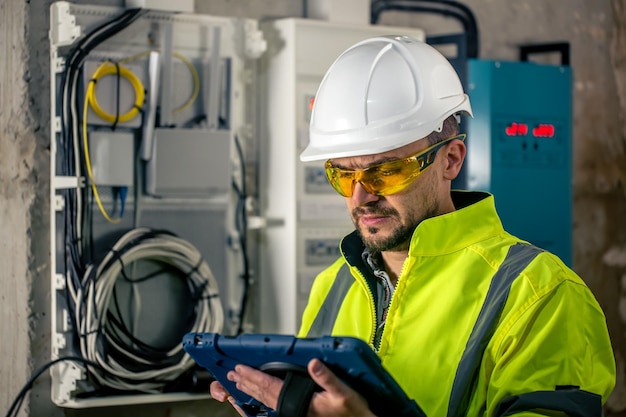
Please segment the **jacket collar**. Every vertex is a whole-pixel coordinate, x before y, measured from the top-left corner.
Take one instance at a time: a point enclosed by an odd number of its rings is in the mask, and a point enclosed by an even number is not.
[[[452,191],[452,197],[456,211],[424,220],[415,230],[412,237],[409,252],[410,256],[432,256],[450,253],[464,248],[475,243],[503,233],[504,229],[495,209],[495,203],[492,195],[484,192],[466,191]],[[341,249],[346,260],[352,265],[357,266],[361,269],[364,265],[361,256],[364,246],[357,232],[355,231],[345,237],[341,243]]]
[[[417,227],[412,236],[409,252],[410,256],[429,256],[447,254],[464,248],[478,242],[503,233],[504,231],[501,221],[496,212],[494,198],[490,193],[468,191],[452,191],[452,197],[456,208],[453,212],[431,218],[424,221]]]

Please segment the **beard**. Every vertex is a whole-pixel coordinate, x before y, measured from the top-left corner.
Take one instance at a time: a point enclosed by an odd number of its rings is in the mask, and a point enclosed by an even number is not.
[[[422,221],[428,218],[435,216],[438,211],[438,205],[433,203],[431,207],[424,207],[421,215],[417,215],[415,210],[408,211],[407,215],[407,219],[403,220],[396,209],[384,207],[377,207],[376,205],[354,208],[352,212],[352,219],[356,229],[361,239],[370,253],[378,253],[386,251],[403,251],[408,250],[412,236],[415,230]],[[361,214],[372,214],[389,217],[396,220],[399,224],[390,231],[390,233],[383,235],[381,228],[375,227],[364,227],[359,225],[358,219]]]

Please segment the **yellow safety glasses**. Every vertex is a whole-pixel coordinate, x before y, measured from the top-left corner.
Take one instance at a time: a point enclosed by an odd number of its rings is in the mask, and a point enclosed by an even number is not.
[[[461,134],[437,143],[409,157],[373,165],[361,170],[350,170],[333,166],[330,160],[326,162],[325,169],[328,180],[334,189],[341,195],[345,197],[351,197],[356,183],[360,183],[369,194],[381,196],[398,193],[410,184],[427,168],[434,162],[438,150],[455,139],[464,140],[467,135]]]

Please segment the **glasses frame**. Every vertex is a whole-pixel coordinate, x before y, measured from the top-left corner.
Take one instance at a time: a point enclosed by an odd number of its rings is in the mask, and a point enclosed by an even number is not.
[[[396,194],[404,189],[419,177],[422,172],[434,163],[438,151],[444,146],[455,140],[465,141],[466,134],[459,134],[443,140],[427,148],[407,157],[388,161],[372,165],[364,169],[356,170],[345,169],[333,166],[330,159],[325,162],[325,171],[329,182],[335,191],[345,197],[352,197],[356,183],[360,183],[369,194],[380,196]],[[414,171],[398,184],[388,188],[393,188],[392,192],[385,191],[385,189],[377,191],[368,181],[363,182],[363,178],[367,178],[367,173],[374,171],[388,171],[393,170],[393,167],[401,167],[416,162],[419,168]],[[338,177],[352,175],[352,184],[350,193],[347,196],[339,184]],[[388,167],[385,169],[380,169],[384,167]]]

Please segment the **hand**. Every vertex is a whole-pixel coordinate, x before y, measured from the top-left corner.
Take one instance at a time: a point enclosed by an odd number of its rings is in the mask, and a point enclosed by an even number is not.
[[[308,371],[311,377],[323,390],[314,394],[309,409],[308,417],[336,416],[341,417],[357,416],[366,417],[376,417],[370,410],[366,401],[361,395],[349,387],[344,383],[318,359],[312,359],[308,365]]]
[[[339,416],[348,416],[370,417],[374,416],[369,409],[367,403],[364,398],[345,384],[319,360],[313,358],[308,365],[308,372],[312,378],[323,390],[314,394],[309,407],[308,417]],[[229,372],[227,376],[229,380],[235,382],[237,388],[256,399],[270,408],[276,409],[278,397],[282,388],[283,381],[278,378],[244,365],[237,365],[233,371]],[[217,399],[223,401],[227,399],[235,406],[240,414],[245,416],[245,414],[228,395],[222,386],[214,382],[211,386],[211,395]]]
[[[210,393],[212,397],[216,400],[220,402],[228,401],[236,410],[241,416],[246,417],[245,413],[237,404],[235,400],[218,381],[213,381],[210,385]]]

